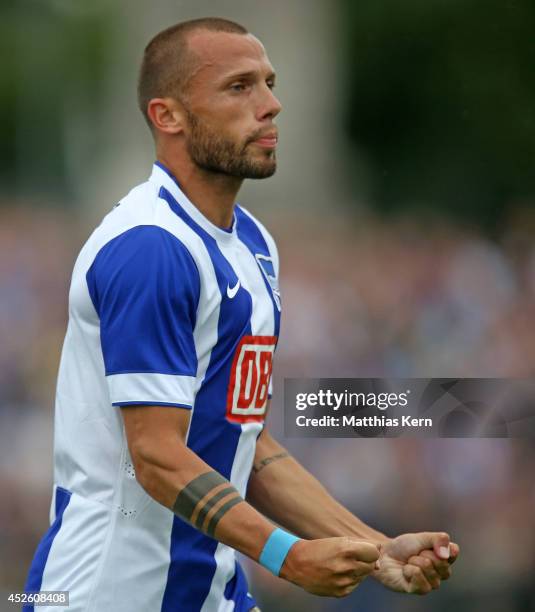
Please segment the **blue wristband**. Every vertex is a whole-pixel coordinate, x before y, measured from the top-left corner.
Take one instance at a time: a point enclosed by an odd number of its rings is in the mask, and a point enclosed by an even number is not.
[[[278,577],[283,564],[290,549],[300,538],[297,537],[277,527],[268,538],[264,546],[259,559],[259,563]]]

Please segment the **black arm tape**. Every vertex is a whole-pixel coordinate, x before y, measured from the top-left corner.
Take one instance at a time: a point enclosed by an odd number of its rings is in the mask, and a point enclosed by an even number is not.
[[[212,508],[222,499],[232,493],[236,494],[237,493],[236,489],[232,486],[228,486],[221,490],[216,494],[211,497],[204,505],[200,510],[195,521],[195,526],[199,529],[201,529],[207,515]]]
[[[231,484],[225,478],[215,471],[211,471],[200,475],[188,483],[179,493],[173,507],[173,512],[181,518],[184,518],[189,521],[199,501],[214,488],[222,484]]]
[[[215,531],[217,526],[219,522],[223,517],[231,508],[240,503],[244,501],[238,494],[237,496],[231,499],[221,506],[217,511],[212,517],[207,527],[206,532],[209,536],[214,537]]]

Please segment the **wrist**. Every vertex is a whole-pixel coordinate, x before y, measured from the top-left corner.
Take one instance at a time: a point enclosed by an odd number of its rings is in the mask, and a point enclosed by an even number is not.
[[[386,545],[391,542],[393,538],[390,537],[383,534],[378,533],[376,537],[375,533],[370,540],[378,546],[381,547]]]
[[[382,559],[383,555],[387,550],[389,544],[393,539],[382,534],[378,534],[382,536],[373,542],[378,546],[380,554],[376,567],[370,575],[373,578],[382,583],[383,577],[383,568]]]
[[[301,569],[303,566],[303,558],[302,551],[306,546],[307,540],[301,539],[291,547],[281,568],[279,575],[283,579],[298,585],[301,575]]]
[[[393,539],[381,532],[371,528],[366,528],[368,529],[357,530],[350,535],[363,541],[369,542],[379,547],[383,546],[388,543]],[[343,535],[348,535],[347,533]]]
[[[280,528],[275,528],[266,540],[258,561],[264,567],[277,576],[281,576],[281,570],[291,549],[300,541],[300,539]]]

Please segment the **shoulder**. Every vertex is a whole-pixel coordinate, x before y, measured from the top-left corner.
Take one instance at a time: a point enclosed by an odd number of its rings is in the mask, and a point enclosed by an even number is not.
[[[100,276],[109,278],[127,269],[133,277],[142,278],[151,275],[159,277],[166,273],[172,275],[181,270],[198,277],[198,273],[192,252],[192,247],[182,234],[180,224],[168,210],[167,206],[159,197],[158,187],[154,183],[146,182],[131,190],[104,218],[100,224],[93,232],[81,250],[75,265],[73,278],[91,276],[96,279]]]
[[[97,313],[100,313],[100,305],[103,301],[113,305],[116,301],[135,304],[136,300],[151,304],[154,300],[167,301],[179,301],[188,298],[197,303],[200,291],[200,276],[194,260],[190,252],[178,238],[164,228],[156,225],[138,225],[126,230],[105,243],[96,254],[85,275],[87,286]]]
[[[114,238],[136,226],[153,225],[157,217],[158,199],[158,191],[156,186],[148,181],[135,187],[116,204],[102,220],[99,226],[95,229],[88,242],[94,249],[98,249]]]
[[[184,260],[193,261],[190,251],[180,239],[165,228],[155,224],[140,224],[125,229],[103,244],[96,254],[93,263],[108,261],[116,269],[132,260],[140,264],[139,273],[153,265],[165,266],[176,264]]]

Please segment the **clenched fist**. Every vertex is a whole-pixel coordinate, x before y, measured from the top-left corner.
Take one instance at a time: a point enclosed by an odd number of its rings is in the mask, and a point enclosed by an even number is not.
[[[280,576],[285,579],[294,583],[311,593],[320,596],[343,597],[349,594],[371,573],[378,567],[379,549],[375,544],[354,539],[350,537],[336,537],[316,540],[300,540],[290,550],[281,570]]]
[[[447,533],[439,532],[422,532],[401,535],[381,545],[381,553],[380,568],[373,574],[383,585],[395,591],[418,594],[422,595],[440,587],[442,581],[448,579],[451,574],[451,566],[459,554],[459,546],[451,541]]]

